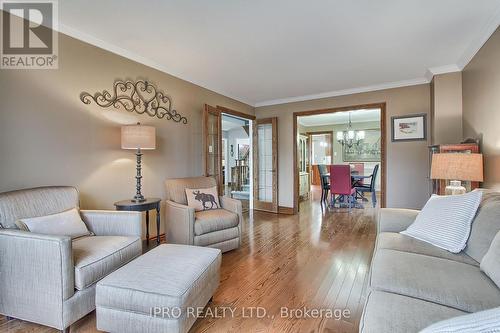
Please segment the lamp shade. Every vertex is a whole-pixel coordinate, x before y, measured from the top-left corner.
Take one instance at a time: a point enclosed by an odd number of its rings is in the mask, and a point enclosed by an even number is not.
[[[156,148],[156,132],[154,126],[145,126],[138,124],[136,125],[129,125],[121,127],[121,145],[122,149],[134,149],[151,150]]]
[[[336,137],[337,135],[337,140],[340,141],[342,141],[344,138],[344,133],[342,131],[338,131],[340,132],[337,132]]]
[[[474,181],[483,182],[483,154],[452,153],[437,153],[432,155],[431,178],[435,179],[469,181]]]

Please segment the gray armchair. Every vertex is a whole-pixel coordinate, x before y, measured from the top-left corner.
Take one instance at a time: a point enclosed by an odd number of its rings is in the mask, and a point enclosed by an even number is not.
[[[136,212],[94,211],[82,210],[81,215],[88,228],[96,236],[85,236],[73,240],[69,237],[39,234],[18,230],[14,222],[20,218],[35,217],[57,213],[79,206],[78,191],[72,187],[46,187],[0,193],[0,237],[0,314],[68,331],[70,325],[95,309],[95,286],[96,282],[142,253],[141,232],[141,214]]]
[[[165,230],[167,242],[171,243],[211,247],[219,249],[224,252],[238,248],[241,244],[242,205],[240,201],[226,197],[220,197],[220,202],[222,209],[211,210],[196,212],[194,209],[187,206],[187,198],[185,192],[185,188],[209,188],[217,185],[215,179],[210,177],[195,177],[193,178],[186,178],[170,179],[166,181]]]

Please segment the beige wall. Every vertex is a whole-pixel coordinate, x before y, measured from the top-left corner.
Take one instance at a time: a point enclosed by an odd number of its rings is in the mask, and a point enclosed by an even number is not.
[[[279,206],[293,207],[293,178],[293,150],[295,146],[293,136],[293,112],[364,104],[386,102],[387,106],[386,114],[387,130],[386,136],[387,146],[387,207],[422,208],[429,196],[429,183],[428,179],[429,167],[428,141],[403,142],[391,143],[390,116],[420,113],[430,114],[430,84],[423,84],[414,86],[328,98],[256,108],[256,117],[261,118],[273,116],[278,117],[279,144]]]
[[[466,67],[463,71],[463,131],[464,137],[475,137],[482,138],[482,150],[484,155],[485,169],[485,180],[483,187],[500,190],[500,29],[499,27],[486,43]]]
[[[73,185],[80,189],[83,208],[95,208],[112,209],[115,201],[132,197],[135,192],[135,157],[132,151],[120,150],[120,125],[138,122],[157,127],[157,150],[144,152],[143,161],[143,193],[148,196],[165,198],[163,182],[166,178],[201,175],[203,170],[201,125],[203,104],[220,105],[251,114],[255,113],[253,108],[169,75],[68,37],[60,36],[60,64],[58,70],[0,70],[0,192],[15,189],[46,185]],[[78,99],[82,90],[92,93],[106,89],[110,90],[114,81],[118,79],[134,79],[144,78],[172,97],[174,109],[188,118],[189,123],[185,125],[162,119],[120,111],[107,110],[93,105],[85,105]]]
[[[431,103],[432,125],[431,140],[432,144],[450,144],[462,142],[462,72],[453,72],[444,74],[434,75],[431,87]]]

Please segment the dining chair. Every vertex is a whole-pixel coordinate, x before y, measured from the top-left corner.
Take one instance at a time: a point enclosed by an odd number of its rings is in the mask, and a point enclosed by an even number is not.
[[[344,198],[344,203],[346,198],[348,202],[349,212],[355,199],[354,195],[356,194],[355,188],[352,187],[351,173],[351,169],[350,165],[330,165],[330,187],[331,195],[333,199],[333,207],[335,204],[335,195],[338,195]]]
[[[319,164],[321,165],[318,165],[318,169],[320,177],[321,191],[322,189],[321,198],[321,202],[326,201],[328,197],[328,194],[330,190],[330,182],[329,178],[327,165],[323,164]]]
[[[374,207],[375,209],[377,201],[376,196],[376,187],[375,189],[377,173],[378,175],[379,164],[376,164],[373,170],[373,173],[369,176],[365,177],[365,179],[370,179],[370,183],[369,185],[365,185],[357,183],[355,186],[356,194],[359,194],[363,199],[364,197],[364,193],[369,192],[371,192],[373,209]]]
[[[353,167],[351,171],[357,172],[356,173],[359,175],[363,175],[364,173],[364,163],[353,163],[351,164]],[[357,183],[364,185],[364,183],[362,179]]]

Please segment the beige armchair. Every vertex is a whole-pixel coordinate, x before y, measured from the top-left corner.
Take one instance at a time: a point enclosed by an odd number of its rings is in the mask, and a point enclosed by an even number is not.
[[[79,193],[74,187],[43,187],[31,189],[0,193],[0,314],[45,325],[67,332],[70,325],[95,309],[95,296],[96,282],[141,254],[142,250],[141,236],[142,230],[142,218],[139,212],[128,212],[85,210],[80,211],[83,220],[93,235],[72,239],[67,236],[48,235],[18,230],[14,222],[21,218],[42,216],[61,212],[79,206]]]
[[[226,197],[220,197],[220,202],[222,209],[211,210],[195,212],[194,208],[187,207],[186,188],[209,188],[217,185],[215,179],[210,177],[196,177],[188,178],[168,179],[166,182],[165,231],[167,242],[171,243],[210,247],[217,248],[224,252],[238,248],[241,244],[242,205],[240,201]]]

